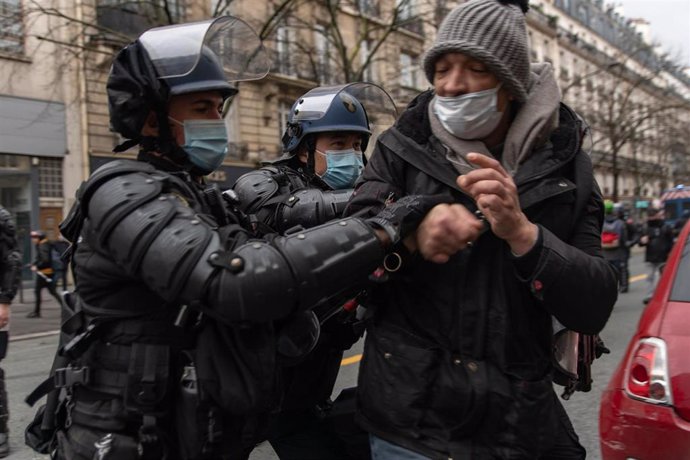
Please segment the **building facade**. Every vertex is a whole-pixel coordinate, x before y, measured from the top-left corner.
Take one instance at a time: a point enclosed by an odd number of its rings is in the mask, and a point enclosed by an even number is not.
[[[272,70],[261,82],[242,82],[227,119],[230,134],[229,157],[220,169],[208,178],[228,188],[241,173],[281,154],[281,138],[293,100],[315,86],[360,81],[379,83],[392,95],[400,109],[429,84],[420,68],[421,55],[430,45],[443,16],[460,1],[434,0],[343,0],[339,2],[268,0],[154,0],[135,2],[120,0],[0,0],[0,199],[16,216],[23,235],[31,228],[44,228],[52,238],[57,236],[57,225],[73,203],[76,187],[97,167],[115,158],[136,156],[136,150],[114,155],[111,150],[123,140],[109,130],[105,84],[111,61],[119,49],[149,27],[233,14],[243,18],[260,33],[272,58]],[[631,21],[599,0],[533,0],[527,16],[533,62],[547,61],[553,64],[565,101],[583,115],[592,129],[585,146],[591,151],[597,177],[605,196],[634,204],[660,196],[663,190],[676,184],[690,182],[688,139],[690,80],[668,58],[661,56],[647,40],[644,21]]]
[[[57,42],[45,39],[59,23],[47,15],[27,16],[28,3],[17,0],[1,0],[0,5],[0,201],[16,218],[19,240],[25,264],[31,260],[29,230],[43,228],[51,239],[58,236],[57,226],[64,216],[64,210],[72,203],[65,193],[70,192],[72,196],[81,179],[84,166],[82,128],[79,115],[79,85],[78,68],[65,62],[63,49]],[[23,276],[31,277],[27,269]],[[58,31],[55,36],[61,35],[63,31]]]
[[[687,124],[690,120],[690,77],[649,40],[649,24],[646,20],[625,18],[619,9],[600,0],[542,0],[531,2],[531,10],[528,15],[532,57],[534,61],[547,61],[553,64],[565,101],[579,112],[591,127],[591,137],[586,144],[590,148],[597,178],[605,197],[626,203],[629,208],[645,206],[649,200],[659,197],[665,189],[690,180]]]

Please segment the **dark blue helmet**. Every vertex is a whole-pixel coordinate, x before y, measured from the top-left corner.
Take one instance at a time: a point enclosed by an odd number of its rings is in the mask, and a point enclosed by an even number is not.
[[[298,147],[308,135],[313,134],[336,131],[341,132],[354,132],[362,134],[362,150],[365,151],[371,132],[369,121],[366,110],[360,101],[346,90],[349,85],[321,87],[313,89],[298,99],[293,105],[288,117],[287,128],[282,138],[283,150],[290,155],[294,155]]]

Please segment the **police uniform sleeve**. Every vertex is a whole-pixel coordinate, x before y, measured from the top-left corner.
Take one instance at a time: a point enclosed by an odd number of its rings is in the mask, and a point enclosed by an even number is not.
[[[241,209],[246,213],[255,215],[259,221],[265,224],[278,233],[282,233],[294,227],[299,226],[309,228],[322,224],[341,216],[352,195],[352,189],[340,190],[322,190],[316,187],[309,187],[299,179],[291,180],[288,176],[293,173],[273,167],[269,167],[247,173],[238,179],[233,188],[238,197]]]
[[[383,257],[383,249],[371,226],[358,219],[341,220],[288,236],[237,244],[220,236],[224,233],[202,216],[197,215],[181,196],[164,192],[161,182],[142,172],[117,176],[100,185],[91,195],[87,205],[90,231],[82,233],[94,248],[109,255],[130,276],[140,279],[151,289],[168,302],[193,305],[224,321],[265,321],[286,316],[297,309],[306,309],[345,293],[364,283]]]

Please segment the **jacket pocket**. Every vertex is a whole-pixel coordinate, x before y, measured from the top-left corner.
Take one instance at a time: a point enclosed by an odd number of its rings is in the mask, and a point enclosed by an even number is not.
[[[471,436],[485,417],[487,402],[487,393],[493,384],[490,375],[495,373],[491,364],[485,361],[465,358],[445,352],[440,360],[436,377],[431,388],[431,399],[426,421],[429,425],[436,426],[445,436],[445,442],[457,441]]]
[[[403,333],[378,328],[368,332],[363,359],[359,374],[359,397],[360,407],[365,417],[383,428],[396,428],[414,437],[418,437],[418,426],[427,407],[432,373],[438,364],[439,353],[438,349],[424,344]]]
[[[515,379],[505,375],[499,376],[508,387],[501,385],[501,389],[493,388],[489,395],[488,410],[484,425],[480,431],[483,445],[488,447],[495,457],[509,459],[538,458],[543,451],[544,447],[552,442],[556,434],[554,427],[558,426],[555,410],[555,396],[550,379],[530,380]]]

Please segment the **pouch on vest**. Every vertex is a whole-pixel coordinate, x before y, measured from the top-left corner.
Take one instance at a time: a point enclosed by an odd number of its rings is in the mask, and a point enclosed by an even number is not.
[[[220,443],[223,432],[222,420],[217,407],[208,400],[199,384],[195,365],[190,354],[183,353],[182,372],[177,383],[174,400],[174,413],[175,427],[177,431],[178,446],[182,458],[198,459],[215,458],[216,448]]]
[[[199,332],[194,357],[199,385],[210,399],[223,410],[235,415],[255,414],[271,410],[277,403],[277,384],[275,331],[267,324],[252,325],[228,326],[205,320]]]

